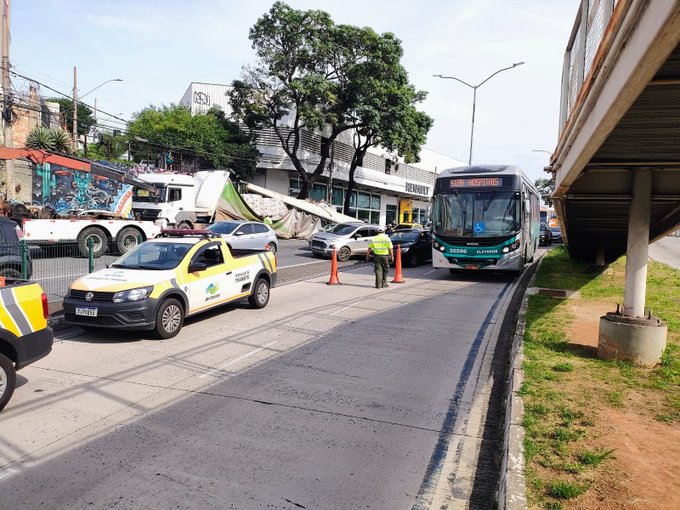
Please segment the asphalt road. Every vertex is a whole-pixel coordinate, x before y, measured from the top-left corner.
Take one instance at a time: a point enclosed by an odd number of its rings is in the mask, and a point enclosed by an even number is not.
[[[235,305],[190,320],[175,340],[148,340],[144,334],[107,332],[75,336],[79,331],[63,331],[50,356],[19,372],[20,386],[2,416],[0,451],[0,508],[147,508],[322,509],[371,508],[378,509],[441,508],[445,496],[452,507],[489,508],[493,497],[493,480],[480,478],[477,459],[488,426],[501,420],[486,418],[491,387],[503,375],[502,365],[492,365],[502,314],[511,294],[513,280],[502,276],[451,277],[448,272],[425,266],[404,269],[406,283],[379,290],[373,288],[372,267],[364,266],[341,273],[342,286],[326,286],[324,277],[275,288],[269,306],[261,311]],[[500,450],[497,433],[491,435],[492,453]]]
[[[651,245],[650,244],[649,255],[652,259],[666,264],[680,270],[680,237],[667,236],[660,239]]]

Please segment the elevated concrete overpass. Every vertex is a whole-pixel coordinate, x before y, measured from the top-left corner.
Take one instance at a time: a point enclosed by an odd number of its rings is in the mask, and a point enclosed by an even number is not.
[[[564,58],[559,139],[548,169],[553,172],[556,188],[553,196],[564,239],[571,255],[576,258],[597,261],[600,265],[627,253],[626,283],[623,315],[637,319],[645,315],[646,268],[649,243],[678,227],[680,219],[680,0],[582,0]]]

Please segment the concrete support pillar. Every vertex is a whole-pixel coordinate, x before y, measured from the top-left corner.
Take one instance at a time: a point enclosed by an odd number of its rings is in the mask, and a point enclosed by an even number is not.
[[[644,318],[646,287],[652,188],[652,170],[637,169],[633,175],[632,186],[632,199],[629,220],[623,312],[608,313],[600,319],[598,350],[598,356],[603,359],[612,359],[628,361],[643,367],[653,367],[659,364],[666,345],[667,327],[663,320],[653,317]]]
[[[644,317],[648,258],[652,187],[652,170],[636,169],[633,175],[633,195],[630,209],[628,233],[626,267],[625,272],[624,305],[623,315],[629,317]]]

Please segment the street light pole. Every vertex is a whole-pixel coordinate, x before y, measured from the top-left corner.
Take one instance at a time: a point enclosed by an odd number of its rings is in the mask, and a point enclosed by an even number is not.
[[[73,96],[73,124],[72,128],[73,130],[73,137],[74,151],[76,151],[78,142],[77,123],[77,108],[78,104],[83,98],[109,82],[118,81],[116,82],[124,81],[119,78],[106,80],[102,83],[84,94],[78,96],[77,87],[77,68],[78,67],[74,66],[74,73]],[[96,119],[96,113],[95,116]]]
[[[524,64],[524,62],[517,62],[519,63],[514,63],[510,66],[497,70],[477,85],[470,84],[456,77],[450,76],[446,76],[439,74],[435,74],[432,76],[444,79],[452,79],[473,89],[473,97],[472,114],[471,127],[470,144],[468,165],[471,165],[472,161],[475,116],[476,108],[476,97],[477,89],[499,73],[516,67]]]

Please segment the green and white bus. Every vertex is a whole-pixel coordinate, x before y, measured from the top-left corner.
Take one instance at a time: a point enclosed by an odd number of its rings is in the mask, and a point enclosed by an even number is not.
[[[540,195],[532,183],[517,166],[486,165],[455,168],[443,171],[436,180],[434,191],[432,218],[433,248],[433,267],[438,268],[449,268],[452,273],[462,269],[521,272],[526,262],[532,262],[538,246],[540,229]]]

